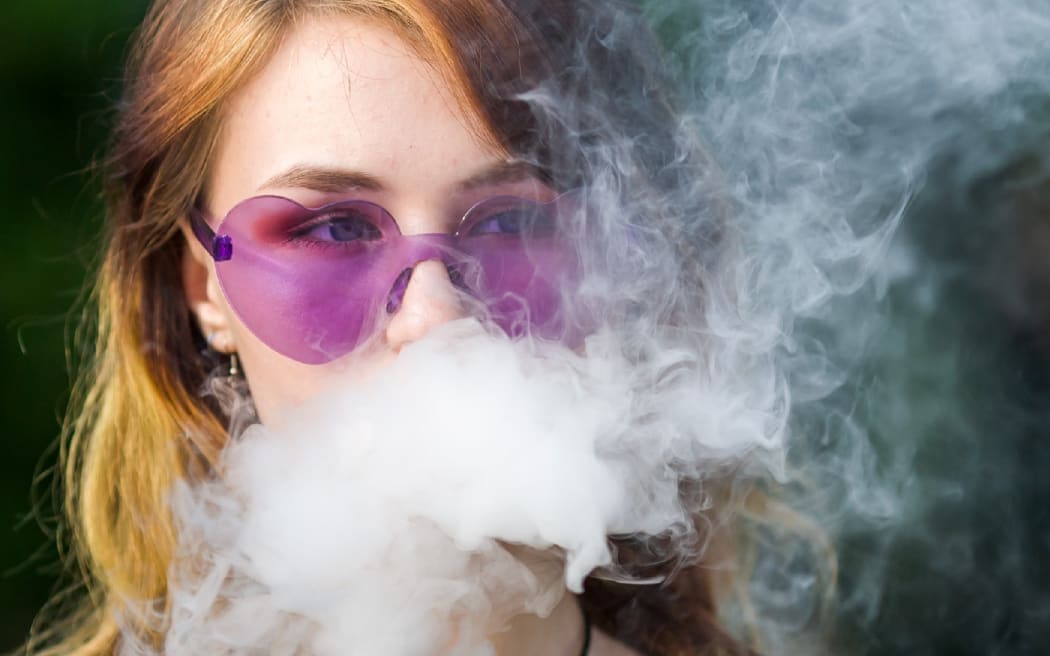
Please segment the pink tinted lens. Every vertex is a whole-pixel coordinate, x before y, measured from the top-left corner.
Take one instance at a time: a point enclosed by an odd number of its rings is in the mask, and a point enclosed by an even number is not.
[[[545,205],[504,197],[487,200],[471,209],[458,235],[399,235],[395,220],[380,206],[362,201],[343,201],[312,210],[282,197],[262,196],[243,201],[230,212],[216,231],[220,237],[228,236],[233,249],[230,259],[215,263],[220,283],[233,309],[252,332],[275,351],[301,362],[318,365],[346,354],[371,335],[385,315],[387,307],[397,308],[396,283],[405,271],[426,260],[443,260],[466,291],[480,299],[493,321],[513,337],[531,333],[544,338],[570,341],[562,310],[565,285],[576,277],[573,254],[561,234],[559,219],[576,203],[565,195]]]

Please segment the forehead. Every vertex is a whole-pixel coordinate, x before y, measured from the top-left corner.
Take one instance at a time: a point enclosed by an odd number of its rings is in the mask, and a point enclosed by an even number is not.
[[[259,192],[263,183],[277,173],[299,165],[319,166],[355,170],[383,179],[393,193],[455,185],[459,177],[504,157],[494,144],[484,142],[450,88],[412,46],[387,27],[365,18],[324,16],[304,20],[291,31],[258,75],[232,97],[225,113],[210,182],[212,210],[224,211],[241,199]]]

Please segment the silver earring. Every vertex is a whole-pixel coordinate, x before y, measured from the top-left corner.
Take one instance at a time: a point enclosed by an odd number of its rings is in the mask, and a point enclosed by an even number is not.
[[[229,376],[234,377],[240,374],[238,358],[236,353],[232,353],[230,357]]]

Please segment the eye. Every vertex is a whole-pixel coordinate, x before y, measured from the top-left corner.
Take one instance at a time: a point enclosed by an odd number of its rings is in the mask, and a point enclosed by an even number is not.
[[[481,206],[474,209],[480,216],[472,222],[466,234],[473,236],[490,234],[525,235],[533,237],[546,236],[554,232],[555,225],[554,214],[545,207],[525,201],[515,205],[493,208],[487,212]]]
[[[341,210],[337,213],[324,215],[315,219],[308,225],[296,231],[294,237],[318,241],[346,243],[351,242],[362,242],[379,240],[382,236],[380,229],[366,215],[353,211]]]

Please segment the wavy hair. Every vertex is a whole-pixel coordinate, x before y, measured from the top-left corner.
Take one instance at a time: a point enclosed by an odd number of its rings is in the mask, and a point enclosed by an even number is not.
[[[610,130],[632,135],[631,153],[648,185],[657,189],[677,184],[684,167],[668,165],[681,155],[673,143],[674,107],[660,76],[656,42],[643,27],[611,49],[603,39],[603,30],[634,11],[611,0],[157,0],[148,13],[130,54],[123,97],[104,168],[107,200],[106,248],[89,302],[85,359],[76,383],[61,452],[64,508],[69,526],[68,550],[84,582],[74,608],[55,606],[42,613],[25,649],[26,653],[93,655],[113,652],[119,641],[116,616],[147,633],[153,622],[134,613],[165,613],[166,579],[178,538],[166,497],[176,480],[211,472],[228,437],[226,418],[216,403],[199,394],[213,366],[201,356],[205,344],[183,299],[181,268],[186,246],[180,227],[187,209],[203,192],[227,100],[263,66],[289,29],[310,12],[352,14],[381,22],[404,36],[449,84],[480,136],[511,154],[536,161],[555,184],[568,186],[588,177],[588,150]],[[663,656],[705,653],[750,654],[731,637],[716,614],[716,577],[702,564],[677,568],[664,586],[629,586],[591,579],[581,600],[598,627],[646,653]],[[545,115],[522,97],[540,86],[579,103],[571,121]],[[622,559],[647,547],[622,540],[617,546]],[[163,635],[144,635],[145,640],[161,644]],[[145,612],[141,603],[157,599]]]

